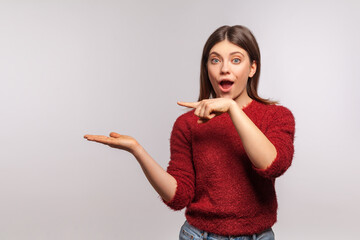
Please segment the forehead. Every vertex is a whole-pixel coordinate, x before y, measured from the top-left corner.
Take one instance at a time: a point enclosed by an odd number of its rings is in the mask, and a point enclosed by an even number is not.
[[[242,48],[232,43],[227,40],[223,40],[223,41],[216,43],[210,50],[209,54],[216,53],[222,55],[228,55],[232,53],[239,52],[245,56],[247,56],[247,52]]]

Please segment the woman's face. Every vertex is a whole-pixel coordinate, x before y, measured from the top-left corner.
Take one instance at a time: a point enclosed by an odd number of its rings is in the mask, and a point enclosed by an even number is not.
[[[210,51],[207,66],[210,81],[217,97],[228,98],[232,99],[241,104],[246,104],[250,99],[247,93],[246,88],[248,77],[252,77],[256,71],[256,62],[251,63],[247,52],[240,47],[226,40],[224,40],[214,45]]]

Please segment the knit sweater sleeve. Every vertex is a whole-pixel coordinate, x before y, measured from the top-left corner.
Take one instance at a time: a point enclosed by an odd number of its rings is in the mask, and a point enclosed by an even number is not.
[[[294,118],[291,112],[286,108],[282,106],[276,106],[276,111],[270,117],[269,123],[267,128],[264,133],[276,148],[277,154],[274,160],[270,166],[265,169],[260,169],[253,167],[257,173],[266,178],[273,179],[283,174],[290,166],[292,162],[294,151],[294,144],[295,122]]]
[[[170,174],[176,179],[177,185],[175,196],[168,202],[162,201],[167,205],[174,210],[180,210],[187,206],[190,203],[194,196],[194,190],[195,174],[192,159],[191,134],[190,127],[185,117],[190,115],[184,114],[178,118],[174,124],[170,140],[170,148],[171,156],[167,171]]]

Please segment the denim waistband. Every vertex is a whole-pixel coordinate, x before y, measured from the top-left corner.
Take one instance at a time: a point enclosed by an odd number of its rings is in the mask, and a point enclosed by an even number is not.
[[[209,238],[212,240],[258,240],[256,239],[273,240],[274,238],[274,234],[271,228],[261,233],[257,234],[250,235],[234,236],[231,235],[225,236],[218,235],[216,234],[201,230],[191,225],[186,221],[185,222],[181,229],[180,236],[180,240],[186,239],[192,240],[196,240],[200,239],[202,240],[206,240]]]

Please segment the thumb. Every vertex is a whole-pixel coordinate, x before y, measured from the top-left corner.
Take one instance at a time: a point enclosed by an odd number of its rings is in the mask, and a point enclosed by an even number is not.
[[[111,132],[109,136],[112,137],[117,138],[121,137],[121,135],[115,132]]]
[[[178,101],[177,103],[178,105],[190,108],[197,108],[200,103],[201,102],[184,102]]]

